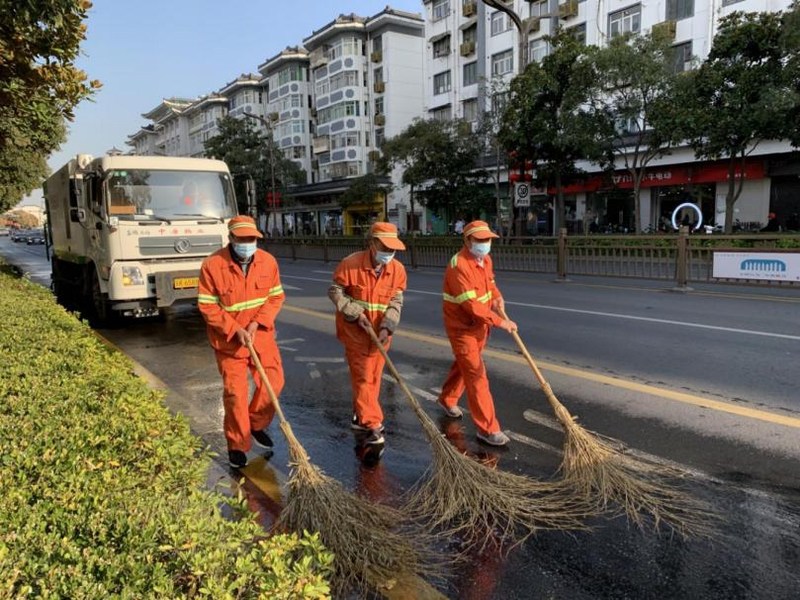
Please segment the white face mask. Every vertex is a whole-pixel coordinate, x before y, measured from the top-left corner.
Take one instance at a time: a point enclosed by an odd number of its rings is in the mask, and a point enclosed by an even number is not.
[[[394,251],[389,252],[379,251],[375,251],[375,258],[378,263],[385,265],[389,264],[393,259],[395,255]]]
[[[257,244],[255,241],[251,243],[232,243],[233,250],[241,259],[246,260],[250,259],[255,253],[257,248]]]
[[[490,253],[491,247],[491,241],[486,242],[472,242],[470,247],[470,251],[475,257],[480,259],[484,257]]]

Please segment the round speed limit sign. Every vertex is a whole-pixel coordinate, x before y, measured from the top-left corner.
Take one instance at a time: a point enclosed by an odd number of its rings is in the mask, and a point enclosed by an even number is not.
[[[515,186],[515,194],[514,207],[526,207],[530,206],[530,188],[528,183],[516,183]]]

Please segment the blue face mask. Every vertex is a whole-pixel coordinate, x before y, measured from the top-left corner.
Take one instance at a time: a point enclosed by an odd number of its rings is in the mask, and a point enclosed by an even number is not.
[[[490,253],[491,247],[491,242],[473,242],[470,248],[470,252],[477,258],[481,259]]]
[[[256,241],[251,243],[233,243],[231,244],[235,253],[243,260],[248,260],[255,254],[257,247]]]
[[[390,252],[376,251],[375,256],[376,261],[381,264],[386,265],[390,263],[393,259],[395,255],[394,251]]]

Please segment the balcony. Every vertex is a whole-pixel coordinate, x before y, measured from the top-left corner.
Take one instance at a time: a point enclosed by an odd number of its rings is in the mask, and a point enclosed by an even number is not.
[[[541,21],[540,17],[531,17],[524,20],[522,25],[527,29],[528,33],[535,33],[540,31]]]
[[[674,20],[668,20],[652,25],[652,34],[657,37],[661,37],[666,40],[673,40],[676,38],[677,22]]]
[[[381,94],[385,92],[385,82],[383,81],[375,81],[373,85],[373,89],[375,93]]]
[[[460,45],[460,54],[464,57],[469,56],[475,52],[475,48],[476,46],[475,41],[472,40],[464,42]]]
[[[309,54],[309,59],[310,63],[309,65],[312,70],[316,68],[328,64],[328,58],[324,46],[316,49]]]
[[[378,63],[382,62],[383,57],[382,56],[382,51],[380,50],[375,50],[377,51],[373,51],[370,55],[370,58],[373,63]]]
[[[378,150],[370,150],[368,154],[368,159],[372,162],[377,162],[381,157],[381,152]]]
[[[471,17],[475,15],[477,11],[477,4],[476,0],[465,0],[462,4],[462,15],[465,17]]]
[[[314,154],[319,154],[324,153],[329,151],[330,147],[330,141],[329,136],[321,136],[319,137],[314,137],[312,143],[313,150]]]
[[[383,127],[385,125],[386,119],[384,114],[376,114],[374,117],[374,121],[375,125],[379,127]]]
[[[559,18],[563,20],[569,19],[578,15],[578,0],[568,0],[567,2],[559,5]]]

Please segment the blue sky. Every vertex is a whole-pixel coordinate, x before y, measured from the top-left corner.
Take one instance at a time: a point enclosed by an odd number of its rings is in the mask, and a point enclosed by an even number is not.
[[[67,140],[48,160],[50,168],[57,169],[77,153],[101,155],[114,146],[127,151],[126,138],[148,122],[140,115],[158,105],[162,98],[172,96],[193,98],[218,89],[242,73],[256,72],[259,65],[289,45],[301,44],[303,39],[342,13],[371,16],[385,9],[388,0],[251,0],[247,2],[236,0],[95,0],[87,21],[87,38],[82,45],[82,55],[76,63],[93,79],[98,79],[104,84],[91,101],[85,101],[77,107]],[[392,8],[414,12],[423,12],[422,0],[394,0],[389,3]],[[22,204],[41,204],[41,191],[36,190]]]

